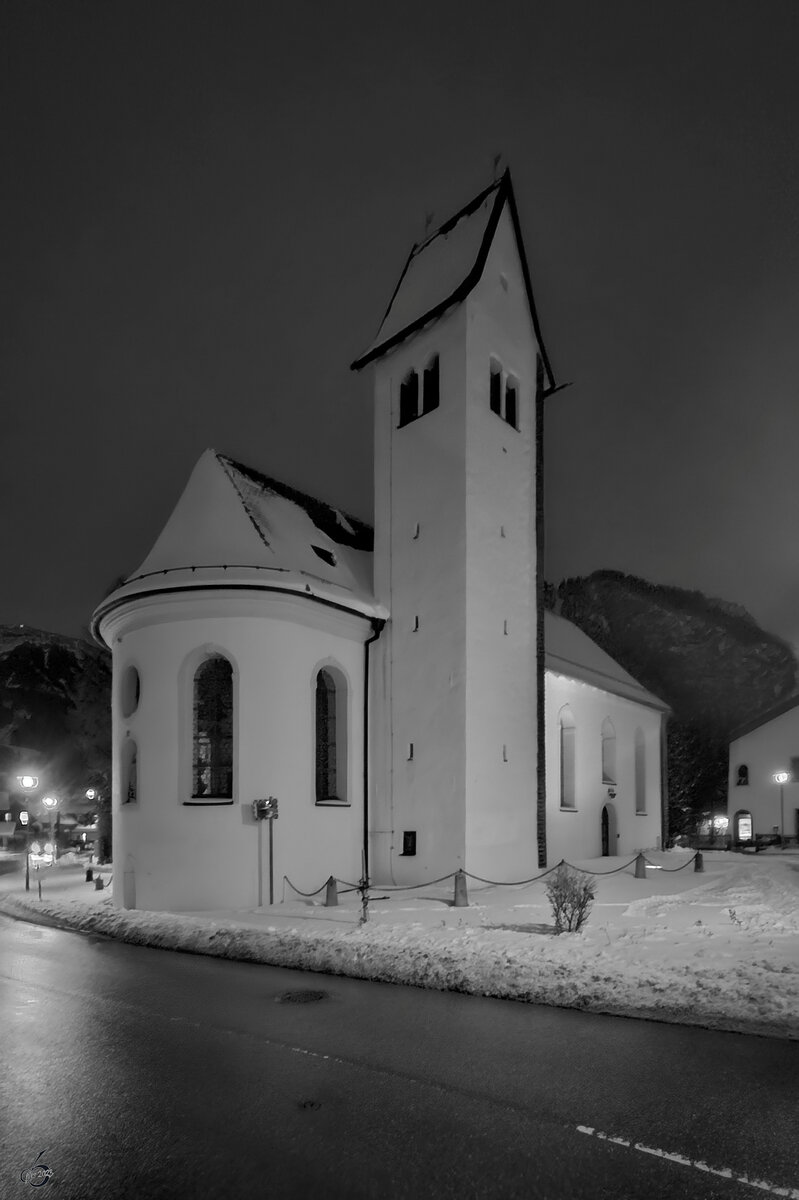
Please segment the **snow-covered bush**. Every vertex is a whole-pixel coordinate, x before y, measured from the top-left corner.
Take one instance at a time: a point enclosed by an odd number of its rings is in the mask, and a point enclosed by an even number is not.
[[[579,932],[588,917],[593,904],[596,887],[595,880],[577,873],[562,863],[547,881],[545,887],[555,920],[555,928],[557,935],[564,931]]]

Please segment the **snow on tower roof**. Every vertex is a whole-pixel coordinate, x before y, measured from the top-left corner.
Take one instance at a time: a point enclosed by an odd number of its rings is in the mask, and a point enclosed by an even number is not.
[[[413,246],[382,321],[376,338],[368,350],[351,364],[356,371],[382,356],[423,327],[466,298],[480,280],[504,205],[509,206],[525,282],[531,317],[545,369],[548,389],[555,385],[543,343],[534,304],[531,283],[509,171],[504,174],[441,226],[423,242]]]
[[[368,616],[386,617],[385,611],[373,600],[371,576],[372,529],[364,522],[210,449],[203,453],[174,509],[144,563],[98,606],[91,624],[96,637],[101,619],[125,601],[153,593],[215,588],[242,588],[300,593],[314,600]]]
[[[630,675],[586,634],[571,622],[547,610],[545,614],[545,666],[547,671],[585,682],[605,691],[662,711],[669,711],[669,706],[647,690]]]

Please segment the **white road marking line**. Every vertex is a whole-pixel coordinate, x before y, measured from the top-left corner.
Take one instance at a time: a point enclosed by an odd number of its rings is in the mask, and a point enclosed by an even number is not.
[[[645,1153],[739,1183],[767,1192],[775,1196],[784,1197],[788,1200],[799,1200],[799,1190],[792,1187],[783,1187],[765,1180],[759,1180],[735,1173],[731,1168],[713,1168],[702,1160],[693,1160],[680,1154],[667,1151],[639,1143],[633,1143],[623,1138],[607,1134],[592,1127],[577,1125],[576,1128],[578,1132]]]

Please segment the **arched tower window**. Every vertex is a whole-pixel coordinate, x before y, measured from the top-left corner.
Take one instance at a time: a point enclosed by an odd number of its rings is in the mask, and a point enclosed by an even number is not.
[[[512,376],[508,375],[505,388],[505,412],[504,416],[507,423],[518,430],[518,394],[519,388],[518,381]]]
[[[418,408],[419,392],[419,378],[416,370],[410,370],[402,381],[400,387],[400,408],[399,427],[404,426],[417,418],[419,414]]]
[[[616,736],[615,729],[611,721],[607,718],[603,721],[601,733],[602,765],[602,784],[615,785],[617,781],[616,770]]]
[[[439,358],[437,354],[432,357],[424,371],[423,378],[423,397],[422,410],[425,415],[439,406]]]
[[[492,412],[501,416],[502,404],[502,368],[499,362],[492,357],[490,361],[489,394],[490,408]]]
[[[635,810],[637,814],[646,814],[646,761],[645,740],[643,731],[640,727],[635,729],[634,744],[634,773],[635,795]]]
[[[340,671],[329,667],[318,671],[316,676],[315,697],[315,795],[317,803],[347,802],[346,760],[347,738],[347,707],[346,682]]]
[[[231,663],[221,655],[213,655],[200,664],[194,675],[193,698],[193,777],[192,794],[194,798],[233,798],[233,672]]]
[[[559,754],[560,776],[560,802],[561,808],[575,808],[575,722],[570,708],[566,705],[559,714]]]

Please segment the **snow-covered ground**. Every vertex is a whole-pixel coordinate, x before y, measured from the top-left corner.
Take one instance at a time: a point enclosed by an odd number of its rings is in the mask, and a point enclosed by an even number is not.
[[[598,876],[595,906],[582,933],[555,935],[543,881],[522,887],[469,887],[469,907],[453,908],[451,884],[400,892],[373,890],[366,924],[359,923],[361,901],[355,892],[340,896],[338,907],[324,907],[324,891],[312,900],[298,898],[284,882],[285,903],[251,911],[175,914],[115,910],[108,891],[86,882],[83,866],[65,863],[33,875],[32,891],[25,893],[20,876],[4,877],[0,911],[19,916],[45,916],[77,929],[102,933],[133,943],[378,980],[795,1039],[799,1037],[799,854],[777,851],[745,856],[712,851],[704,855],[704,873],[695,873],[690,852],[675,850],[646,856],[662,869],[647,869],[647,879],[635,879],[632,865],[622,872]],[[600,873],[622,863],[607,858],[577,864]],[[111,868],[94,868],[107,878]]]

